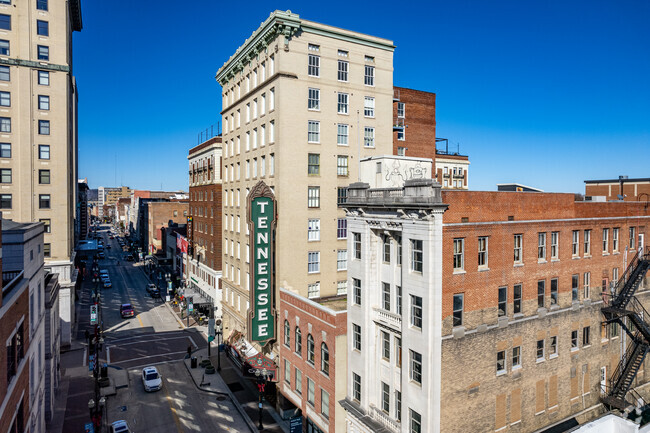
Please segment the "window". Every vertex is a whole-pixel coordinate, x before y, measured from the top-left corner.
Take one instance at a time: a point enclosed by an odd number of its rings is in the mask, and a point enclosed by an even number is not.
[[[10,81],[10,68],[7,66],[0,66],[0,80],[3,81]]]
[[[337,158],[337,176],[348,176],[348,156],[346,155],[338,155]]]
[[[488,263],[487,259],[488,259],[488,237],[478,237],[478,267],[487,267]]]
[[[550,280],[550,295],[551,305],[556,305],[559,303],[558,284],[558,278],[554,278]]]
[[[361,350],[361,327],[358,325],[354,324],[352,325],[353,329],[353,346],[355,350]]]
[[[9,15],[4,14],[0,14],[0,29],[9,30],[11,30],[11,16]]]
[[[584,230],[584,254],[585,256],[590,255],[590,236],[591,230]]]
[[[538,233],[538,260],[546,260],[546,233]]]
[[[583,328],[583,346],[589,346],[590,344],[590,327],[588,326]]]
[[[352,278],[353,286],[353,300],[354,304],[359,305],[361,305],[361,283],[360,279]]]
[[[285,320],[284,325],[284,342],[285,346],[290,347],[290,325],[288,321],[289,320]]]
[[[39,197],[39,208],[42,209],[49,209],[51,206],[51,199],[49,194],[40,194]]]
[[[631,250],[635,249],[635,227],[630,227],[629,230],[629,246]]]
[[[520,314],[522,310],[521,311],[522,299],[522,285],[520,284],[515,284],[513,287],[513,313],[516,314]]]
[[[573,350],[578,349],[578,330],[573,330],[571,333],[571,349]]]
[[[411,271],[416,272],[423,273],[423,241],[419,240],[411,239]]]
[[[517,346],[512,348],[512,365],[513,369],[517,367],[521,367],[521,346]]]
[[[47,11],[48,9],[48,0],[37,0],[37,9]]]
[[[10,133],[11,131],[11,118],[4,117],[0,117],[0,132],[5,132]]]
[[[543,308],[545,305],[545,280],[539,280],[538,283],[538,290],[537,288],[538,293],[537,298],[538,296],[538,308]]]
[[[308,222],[308,241],[319,241],[320,239],[320,219],[309,219]]]
[[[504,374],[506,371],[505,354],[505,350],[501,351],[497,351],[496,367],[496,371],[497,375],[502,374]]]
[[[579,300],[578,297],[579,280],[579,276],[578,274],[574,274],[573,276],[572,274],[572,300],[573,302],[577,302]]]
[[[295,389],[298,394],[302,394],[302,371],[300,370],[296,367],[295,370]]]
[[[10,54],[10,42],[7,40],[0,40],[0,55],[4,55],[9,56]],[[8,71],[8,66],[7,69]]]
[[[375,98],[366,96],[364,99],[364,115],[365,117],[374,118],[375,116]]]
[[[353,233],[353,238],[354,258],[360,260],[361,258],[361,234],[359,233]]]
[[[353,374],[353,399],[358,402],[362,401],[361,400],[361,378],[358,374],[354,373]]]
[[[319,175],[320,173],[320,155],[318,154],[310,154],[312,153],[308,154],[308,175],[312,176]]]
[[[275,97],[275,93],[274,88],[271,88],[269,92],[269,111],[273,110],[275,107],[274,108]]]
[[[48,46],[38,45],[37,50],[38,55],[37,53],[38,60],[50,61],[49,60],[49,48]]]
[[[316,273],[320,272],[320,252],[308,252],[308,273]]]
[[[320,131],[320,123],[317,121],[308,121],[308,142],[313,143],[319,143],[320,135],[319,137]]]
[[[329,375],[329,351],[327,345],[323,342],[321,345],[321,371],[327,375]]]
[[[365,65],[364,72],[364,84],[370,86],[374,86],[375,70],[374,66]]]
[[[411,409],[409,409],[410,415],[410,428],[409,432],[412,433],[422,433],[421,415],[415,411]]]
[[[315,361],[315,357],[314,353],[315,349],[315,345],[313,337],[311,334],[308,334],[307,339],[307,361],[313,365]]]
[[[387,235],[383,235],[382,238],[383,252],[382,250],[383,262],[386,263],[390,263],[390,252],[391,244],[390,237]]]
[[[536,357],[537,361],[544,360],[545,358],[545,352],[544,350],[545,340],[543,339],[539,340],[537,340],[536,349]]]
[[[583,298],[585,299],[589,299],[590,297],[590,272],[585,272],[583,275]]]
[[[0,158],[11,158],[11,143],[0,143]]]
[[[422,381],[422,356],[420,353],[410,350],[410,379],[416,383],[421,385]]]
[[[12,183],[12,170],[7,168],[8,169],[0,169],[0,183],[4,183],[2,184],[8,183]]]
[[[390,387],[387,383],[381,382],[382,394],[382,410],[387,414],[391,413],[390,412]]]
[[[6,92],[2,91],[1,93],[0,91],[0,106],[4,106],[7,107],[11,106],[11,97],[10,92]]]
[[[573,232],[572,230],[572,256],[578,256],[579,254],[579,232],[578,230],[574,230]]]
[[[364,130],[364,146],[367,147],[374,147],[375,145],[375,128],[373,127],[365,127]]]
[[[329,418],[329,394],[325,390],[321,388],[321,413],[325,418]]]
[[[308,109],[311,110],[320,110],[320,90],[315,88],[309,88],[308,91]]]
[[[347,124],[338,124],[337,127],[337,145],[341,145],[346,146],[348,145],[348,129],[349,129]]]
[[[382,308],[387,311],[390,311],[391,307],[390,284],[383,282],[382,285]]]
[[[284,379],[287,384],[289,384],[291,383],[290,372],[290,368],[291,364],[285,358],[284,363]]]
[[[389,333],[384,331],[380,331],[381,335],[382,355],[382,359],[386,360],[386,361],[390,362],[390,355],[391,351],[390,344],[390,335]]]
[[[397,114],[398,118],[404,118],[405,116],[405,103],[403,102],[398,102],[397,105]]]
[[[340,249],[338,250],[337,251],[337,271],[343,271],[347,270],[347,250],[345,249]]]
[[[557,336],[551,336],[550,338],[549,351],[549,357],[552,357],[557,356]]]
[[[411,326],[418,328],[422,328],[422,298],[419,296],[411,295]],[[456,295],[454,295],[454,302],[456,302]]]
[[[50,170],[39,170],[39,184],[50,184]]]
[[[603,242],[603,253],[608,253],[609,249],[608,247],[609,237],[609,230],[608,228],[604,228],[603,231],[603,238],[602,236]]]
[[[337,220],[337,239],[346,239],[347,237],[347,220],[344,218],[340,218],[338,219]]]
[[[39,145],[39,159],[48,160],[50,159],[50,146],[48,145]]]
[[[551,235],[551,259],[558,259],[558,253],[559,251],[558,246],[559,236],[559,232],[552,232]]]
[[[38,84],[40,85],[49,86],[49,72],[47,71],[38,71]]]
[[[299,355],[301,355],[302,348],[301,331],[299,327],[295,327],[295,353]]]
[[[516,234],[515,236],[514,234],[514,263],[517,264],[522,263],[523,259],[522,254],[522,236],[524,236],[520,234]]]
[[[12,195],[10,194],[0,194],[0,209],[11,209],[12,207]]]
[[[499,287],[498,290],[498,316],[503,316],[507,315],[507,287]]]
[[[348,80],[348,73],[349,65],[348,61],[338,60],[338,70],[337,77],[338,81],[342,81],[347,82]]]
[[[349,96],[347,93],[338,93],[337,101],[337,110],[338,114],[348,114]]]
[[[320,187],[316,186],[309,186],[308,189],[308,207],[311,208],[319,208],[320,206]]]
[[[396,366],[400,368],[401,368],[402,362],[402,341],[400,337],[395,337],[395,352]]]
[[[50,121],[44,120],[39,120],[39,134],[42,135],[50,135]]]
[[[396,250],[397,248],[396,255],[396,262],[397,266],[401,266],[402,264],[402,249],[401,236],[396,236],[395,238]]]
[[[400,156],[406,156],[406,147],[398,147],[397,155]],[[447,179],[446,181],[445,179],[445,187],[446,185]]]
[[[402,290],[401,286],[396,286],[396,313],[400,315],[402,314]]]
[[[46,21],[41,20],[37,20],[37,34],[41,36],[49,36],[49,23]]]
[[[320,57],[315,54],[308,54],[308,75],[310,76],[319,77],[320,73]],[[319,46],[309,44],[308,50],[314,52],[319,52]]]
[[[453,327],[462,326],[463,322],[464,297],[464,294],[460,293],[462,294],[457,294],[453,295],[453,324],[452,322]]]
[[[347,295],[347,281],[345,280],[341,281],[337,281],[337,295]]]
[[[39,110],[49,110],[50,108],[50,100],[49,96],[43,95],[39,95],[38,98],[38,106]]]
[[[619,248],[619,228],[613,228],[612,248],[613,252],[618,252]]]
[[[453,254],[453,263],[454,271],[463,270],[464,268],[464,238],[458,238],[453,240],[453,245],[454,249]]]

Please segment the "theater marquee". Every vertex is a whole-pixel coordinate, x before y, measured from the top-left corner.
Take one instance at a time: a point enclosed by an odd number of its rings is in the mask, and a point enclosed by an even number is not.
[[[250,302],[251,308],[249,312],[249,335],[251,341],[264,342],[275,339],[275,321],[273,271],[274,234],[276,219],[276,202],[272,191],[264,182],[260,180],[250,192],[247,200],[248,206],[247,210],[251,244],[250,255]]]

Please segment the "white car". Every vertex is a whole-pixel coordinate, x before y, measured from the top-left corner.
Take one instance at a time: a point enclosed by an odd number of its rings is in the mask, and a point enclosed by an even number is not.
[[[158,390],[162,389],[162,378],[158,371],[156,367],[151,366],[149,367],[145,367],[142,371],[142,378],[145,391],[149,392]]]
[[[123,420],[119,420],[112,423],[110,427],[110,433],[130,433],[130,431],[127,422]]]

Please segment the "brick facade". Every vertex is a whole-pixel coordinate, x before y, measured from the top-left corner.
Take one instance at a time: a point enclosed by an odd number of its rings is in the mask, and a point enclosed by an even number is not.
[[[215,270],[221,270],[222,244],[222,184],[211,184],[213,185],[196,186],[190,187],[190,207],[193,220],[192,223],[192,232],[187,234],[194,247],[200,248],[203,253],[201,261],[210,267]]]
[[[398,121],[398,103],[403,103],[405,106],[403,122],[404,120],[405,129],[404,140],[398,140],[398,131],[393,131],[393,154],[398,156],[398,147],[407,147],[405,156],[428,158],[435,160],[436,156],[436,148],[435,144],[436,132],[436,123],[435,112],[436,94],[428,92],[398,87],[394,87],[394,99],[398,99],[393,104],[393,115],[394,123]]]
[[[631,179],[600,180],[591,180],[585,181],[585,196],[605,196],[607,200],[618,200],[618,196],[622,195],[624,201],[635,201],[650,202],[650,178],[639,178]]]
[[[162,228],[167,226],[170,220],[177,223],[182,224],[186,222],[189,206],[188,202],[178,201],[168,201],[164,202],[150,202],[146,203],[146,222],[147,226],[146,230],[147,236],[145,240],[145,245],[149,254],[165,253],[162,250]]]

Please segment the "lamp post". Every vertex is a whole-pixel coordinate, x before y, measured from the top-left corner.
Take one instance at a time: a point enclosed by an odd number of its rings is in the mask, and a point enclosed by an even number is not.
[[[222,324],[221,319],[217,319],[217,329],[215,335],[216,333],[217,341],[217,371],[221,371],[221,363],[220,361],[221,357],[220,352],[221,354],[220,346],[221,348],[222,337],[223,333],[222,328]]]
[[[170,301],[171,278],[171,274],[168,272],[166,272],[165,275],[166,288],[166,292],[165,301],[168,302]]]
[[[266,380],[268,372],[264,367],[262,370],[256,369],[255,373],[258,382],[259,400],[258,406],[259,410],[259,424],[258,429],[260,430],[264,429],[262,420],[263,410],[263,396],[265,385]]]

